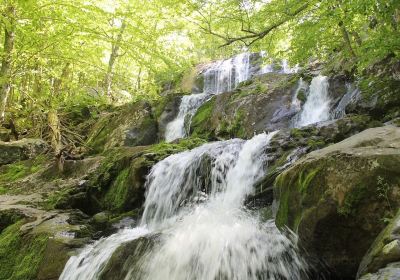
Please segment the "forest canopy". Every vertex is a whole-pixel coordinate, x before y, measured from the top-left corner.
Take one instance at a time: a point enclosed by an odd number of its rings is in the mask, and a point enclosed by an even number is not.
[[[400,54],[400,2],[396,0],[377,1],[371,0],[338,0],[328,1],[306,0],[302,1],[294,0],[132,0],[4,0],[0,5],[1,66],[0,75],[0,116],[2,120],[11,114],[35,115],[78,103],[113,103],[121,100],[156,99],[165,83],[179,79],[185,71],[197,63],[228,56],[243,51],[265,51],[272,57],[288,59],[293,64],[305,64],[311,59],[318,59],[323,62],[335,61],[355,73],[360,73],[371,65],[387,57],[399,58]]]

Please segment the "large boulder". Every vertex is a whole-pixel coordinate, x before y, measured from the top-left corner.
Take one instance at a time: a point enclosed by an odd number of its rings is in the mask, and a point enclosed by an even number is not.
[[[5,164],[9,164],[15,162],[29,159],[33,158],[41,154],[44,154],[48,149],[48,145],[43,140],[39,139],[21,139],[21,140],[9,142],[4,142],[0,141],[0,166]]]
[[[145,102],[135,102],[137,103],[127,104],[113,112],[108,112],[103,114],[94,126],[89,134],[87,142],[87,146],[91,149],[91,153],[98,153],[110,148],[125,146],[134,147],[132,146],[149,145],[157,142],[157,122],[153,115],[151,106]]]
[[[276,179],[274,194],[279,203],[276,219],[277,226],[282,228],[287,226],[298,234],[300,245],[313,257],[317,258],[331,269],[337,277],[354,279],[360,262],[366,252],[385,225],[384,218],[393,215],[393,210],[400,206],[400,129],[392,126],[387,126],[366,130],[341,142],[311,153],[284,172]]]

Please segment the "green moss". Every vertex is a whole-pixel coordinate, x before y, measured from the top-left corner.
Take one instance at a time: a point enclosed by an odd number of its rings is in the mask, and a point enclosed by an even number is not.
[[[309,186],[311,182],[320,170],[319,168],[312,170],[309,172],[307,173],[303,171],[305,170],[300,171],[298,178],[297,186],[300,191],[300,192],[304,194],[308,189]]]
[[[303,103],[305,103],[307,99],[306,92],[305,90],[300,90],[297,95],[297,99],[301,101]]]
[[[278,227],[282,227],[288,224],[289,220],[289,192],[287,191],[283,191],[285,179],[285,173],[282,173],[276,178],[275,183],[275,187],[277,191],[281,194],[279,198],[279,209],[276,216],[275,222]]]
[[[206,140],[200,138],[194,137],[190,137],[192,138],[186,138],[182,139],[177,143],[170,143],[162,142],[154,145],[150,147],[147,151],[151,153],[153,153],[153,157],[157,160],[161,160],[170,155],[195,148],[201,145],[206,143]]]
[[[0,234],[0,279],[17,280],[26,280],[35,279],[40,265],[43,259],[47,241],[48,241],[48,236],[44,234],[36,235],[27,234],[23,235],[20,231],[20,228],[25,221],[22,220],[8,227]]]
[[[338,213],[345,216],[353,215],[358,214],[354,212],[357,207],[359,202],[365,198],[368,194],[368,190],[367,186],[363,185],[359,186],[358,186],[346,194],[345,198],[341,206],[338,207]]]
[[[126,185],[130,169],[126,168],[126,169],[122,170],[117,177],[107,192],[104,198],[104,207],[107,209],[111,210],[115,210],[122,209],[126,201],[127,193],[129,189]]]
[[[6,194],[8,192],[7,188],[0,186],[0,195]]]
[[[130,211],[120,214],[114,215],[110,218],[109,222],[112,224],[116,223],[125,218],[129,218],[138,219],[140,218],[140,211],[139,209],[135,209],[135,210]]]
[[[313,139],[308,139],[307,141],[307,145],[312,149],[310,150],[314,150],[322,148],[326,146],[326,145],[325,141],[321,139],[317,140]]]
[[[222,121],[220,125],[218,134],[224,136],[228,138],[232,138],[237,137],[242,138],[246,138],[246,132],[243,123],[244,118],[245,120],[245,115],[243,111],[242,110],[238,110],[235,115],[234,119],[231,121],[226,120]]]
[[[113,118],[112,114],[107,116],[103,117],[97,122],[93,131],[89,137],[86,144],[91,150],[90,151],[91,154],[97,154],[103,152],[104,148],[104,146],[107,142],[108,141],[108,137],[112,131],[114,126],[111,124],[112,116]]]
[[[70,194],[70,189],[61,189],[61,190],[51,193],[41,206],[45,209],[47,210],[51,210],[59,208],[60,204],[63,204],[68,198]]]
[[[290,133],[291,137],[298,139],[303,138],[312,137],[310,136],[315,136],[318,132],[316,128],[312,127],[307,127],[301,129],[295,128],[291,129]]]
[[[216,98],[212,98],[201,106],[193,117],[191,121],[191,130],[193,136],[202,138],[207,139],[210,137],[209,122],[213,111],[215,106],[215,102]]]
[[[32,160],[28,160],[15,163],[3,166],[0,169],[0,183],[7,183],[14,182],[20,179],[37,172],[42,169],[45,163],[48,159],[45,155],[41,155]]]

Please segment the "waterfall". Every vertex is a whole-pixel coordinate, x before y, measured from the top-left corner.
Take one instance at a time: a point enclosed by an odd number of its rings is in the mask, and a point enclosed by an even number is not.
[[[195,114],[198,108],[208,99],[213,95],[231,91],[238,86],[239,83],[250,78],[250,53],[242,53],[232,58],[225,60],[215,62],[210,65],[203,74],[204,80],[204,84],[203,93],[183,96],[182,99],[177,117],[167,125],[165,135],[165,141],[170,142],[184,137],[188,134],[185,128],[185,122],[189,122],[189,127],[191,117]]]
[[[195,94],[183,96],[182,98],[177,117],[172,121],[168,123],[166,127],[165,138],[166,142],[171,142],[174,140],[184,137],[187,133],[185,126],[185,121],[187,117],[191,118],[195,113],[200,106],[209,98],[209,95],[205,93]]]
[[[298,127],[306,126],[310,124],[317,123],[323,121],[329,120],[330,116],[330,100],[328,92],[329,83],[328,81],[328,77],[319,75],[320,76],[315,77],[312,79],[307,98],[302,110],[295,121],[295,126]]]
[[[139,262],[139,271],[132,267],[125,280],[134,279],[159,280],[164,279],[179,280],[183,279],[206,280],[225,279],[240,280],[273,279],[304,279],[306,268],[304,261],[298,256],[294,239],[283,236],[275,226],[273,220],[262,222],[259,217],[245,208],[243,204],[246,197],[253,192],[253,185],[264,176],[268,157],[266,150],[275,133],[263,134],[254,137],[248,141],[237,139],[206,144],[195,149],[170,156],[153,166],[146,183],[147,190],[144,212],[140,226],[134,229],[126,229],[85,248],[78,256],[72,257],[68,262],[60,279],[89,280],[99,279],[108,259],[119,245],[148,233],[160,235],[156,244],[143,255]],[[126,234],[130,230],[132,234]]]

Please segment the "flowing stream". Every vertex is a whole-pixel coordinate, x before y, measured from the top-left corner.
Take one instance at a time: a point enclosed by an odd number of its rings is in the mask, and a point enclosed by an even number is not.
[[[268,159],[266,150],[275,133],[263,134],[258,135],[247,141],[236,139],[205,144],[195,149],[170,156],[153,166],[146,183],[147,188],[144,213],[138,228],[125,229],[107,238],[102,239],[83,249],[79,255],[70,258],[60,279],[65,280],[89,280],[100,279],[106,265],[116,248],[132,240],[150,235],[158,235],[158,240],[140,258],[138,262],[127,272],[124,279],[179,280],[189,279],[208,280],[226,279],[239,280],[280,279],[304,279],[307,266],[297,253],[295,236],[287,237],[279,232],[272,219],[264,223],[256,212],[248,210],[244,205],[245,198],[253,192],[253,185],[263,177]]]

